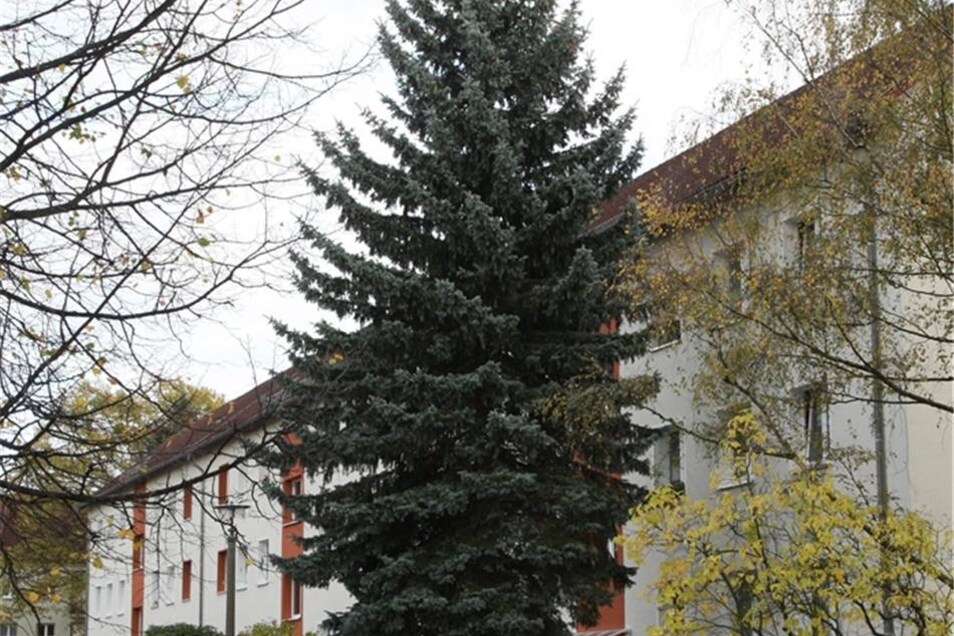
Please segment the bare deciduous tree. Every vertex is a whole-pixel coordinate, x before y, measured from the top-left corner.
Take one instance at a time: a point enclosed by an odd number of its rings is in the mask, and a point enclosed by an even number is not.
[[[167,349],[183,325],[228,302],[229,287],[261,284],[261,269],[280,256],[291,237],[269,223],[269,203],[286,196],[298,173],[276,153],[277,140],[300,127],[311,105],[335,85],[363,70],[369,57],[331,65],[318,54],[292,56],[291,50],[308,52],[302,20],[303,0],[40,0],[4,2],[0,8],[0,377],[0,489],[8,494],[81,502],[93,499],[103,480],[92,479],[92,467],[110,463],[124,435],[89,424],[95,413],[78,412],[67,397],[84,382],[99,381],[121,397],[146,399],[156,384],[168,380],[158,349]],[[47,475],[44,482],[22,479],[27,464]]]

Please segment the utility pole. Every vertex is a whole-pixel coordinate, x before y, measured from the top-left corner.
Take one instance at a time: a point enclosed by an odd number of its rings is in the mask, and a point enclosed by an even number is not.
[[[226,514],[228,527],[227,532],[226,579],[226,599],[225,636],[235,636],[235,599],[236,589],[235,574],[236,562],[237,532],[235,524],[236,512],[249,508],[248,504],[234,503],[224,503],[214,507]]]

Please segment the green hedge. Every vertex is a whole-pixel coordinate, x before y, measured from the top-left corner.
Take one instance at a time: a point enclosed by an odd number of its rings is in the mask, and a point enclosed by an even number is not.
[[[167,625],[158,625],[150,626],[145,632],[145,636],[223,636],[221,632],[210,626],[198,626],[186,623],[176,623]]]

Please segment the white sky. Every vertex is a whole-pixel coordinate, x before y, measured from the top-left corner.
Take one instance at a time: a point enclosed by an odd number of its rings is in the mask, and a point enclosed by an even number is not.
[[[745,50],[752,33],[723,0],[580,0],[583,21],[591,31],[585,48],[593,55],[600,78],[608,78],[621,63],[627,67],[627,82],[623,102],[638,107],[634,135],[643,137],[646,152],[640,172],[655,166],[674,153],[670,140],[683,120],[696,120],[709,114],[712,95],[721,83],[740,79],[753,52]],[[270,371],[287,367],[283,342],[274,333],[267,319],[272,317],[302,328],[320,319],[316,308],[307,304],[290,288],[287,272],[274,280],[284,291],[243,291],[235,300],[235,308],[217,313],[216,320],[196,324],[190,333],[180,334],[192,359],[190,367],[183,367],[184,379],[213,388],[231,399],[265,379]],[[356,55],[373,43],[377,21],[384,18],[384,0],[309,0],[304,18],[316,22],[308,37],[324,52],[314,63]],[[377,94],[391,92],[391,74],[385,63],[380,63],[374,70],[324,98],[313,111],[312,126],[327,131],[339,119],[360,132],[363,128],[357,113],[365,106],[380,112]],[[286,156],[297,155],[313,163],[318,158],[307,136],[287,140]],[[323,226],[334,227],[337,213],[322,210]],[[288,60],[293,65],[303,60]]]

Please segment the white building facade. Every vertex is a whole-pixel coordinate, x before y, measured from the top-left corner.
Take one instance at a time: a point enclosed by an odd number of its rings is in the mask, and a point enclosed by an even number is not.
[[[337,584],[325,589],[305,588],[277,570],[270,557],[290,557],[301,553],[294,537],[307,535],[310,529],[264,494],[262,483],[278,484],[288,493],[303,493],[317,486],[296,469],[280,475],[247,459],[250,447],[268,443],[274,433],[269,427],[267,402],[276,392],[272,383],[266,383],[218,409],[194,427],[167,442],[151,466],[138,467],[121,478],[110,491],[126,500],[113,505],[89,509],[89,526],[96,539],[89,569],[87,634],[91,636],[140,636],[151,626],[185,623],[225,631],[227,554],[231,515],[223,504],[248,506],[233,515],[237,540],[235,625],[238,632],[259,623],[291,623],[294,636],[321,632],[320,625],[329,611],[344,610],[350,603],[347,593]],[[155,493],[137,501],[135,493]]]
[[[325,589],[302,588],[275,569],[268,556],[294,557],[299,549],[293,537],[310,531],[264,494],[259,484],[270,480],[292,494],[320,487],[294,470],[281,476],[244,460],[248,444],[262,443],[270,436],[265,402],[276,391],[267,383],[213,413],[197,437],[167,444],[155,462],[125,476],[118,487],[128,498],[126,505],[91,509],[90,526],[100,538],[89,574],[88,636],[140,636],[149,626],[183,622],[223,629],[225,621],[225,561],[228,525],[217,505],[241,502],[250,507],[235,520],[241,549],[237,562],[237,629],[259,622],[292,622],[297,636],[316,631],[329,612],[344,610],[351,602],[341,585]],[[665,419],[637,413],[641,424],[661,428],[680,423],[658,439],[652,452],[653,478],[632,477],[647,486],[678,482],[688,497],[703,498],[738,485],[730,474],[713,488],[711,474],[723,468],[713,445],[679,430],[700,430],[721,416],[718,406],[697,402],[690,381],[699,372],[704,346],[676,325],[658,334],[649,354],[637,360],[624,362],[618,371],[623,378],[658,373],[661,389],[650,406]],[[953,419],[923,405],[886,405],[888,483],[895,503],[930,518],[938,527],[951,528],[954,508]],[[833,448],[873,448],[871,402],[861,400],[827,403],[817,400],[815,378],[806,377],[778,389],[792,397],[791,422],[794,442],[821,459]],[[660,621],[660,610],[649,591],[664,555],[652,555],[637,573],[634,588],[620,594],[596,626],[582,629],[580,633],[604,636],[641,636]],[[700,145],[640,176],[606,207],[604,219],[607,223],[642,190],[683,180],[691,195],[712,186],[711,180],[697,179],[700,154],[706,150]],[[765,209],[770,221],[762,253],[778,258],[797,258],[807,230],[798,220]],[[939,382],[931,394],[938,403],[951,404],[951,385]],[[873,488],[875,473],[873,461],[863,465],[857,479]],[[154,501],[136,501],[135,492],[158,492],[169,491]],[[707,249],[714,262],[724,257],[714,240]],[[885,301],[904,306],[906,298],[889,298]]]

